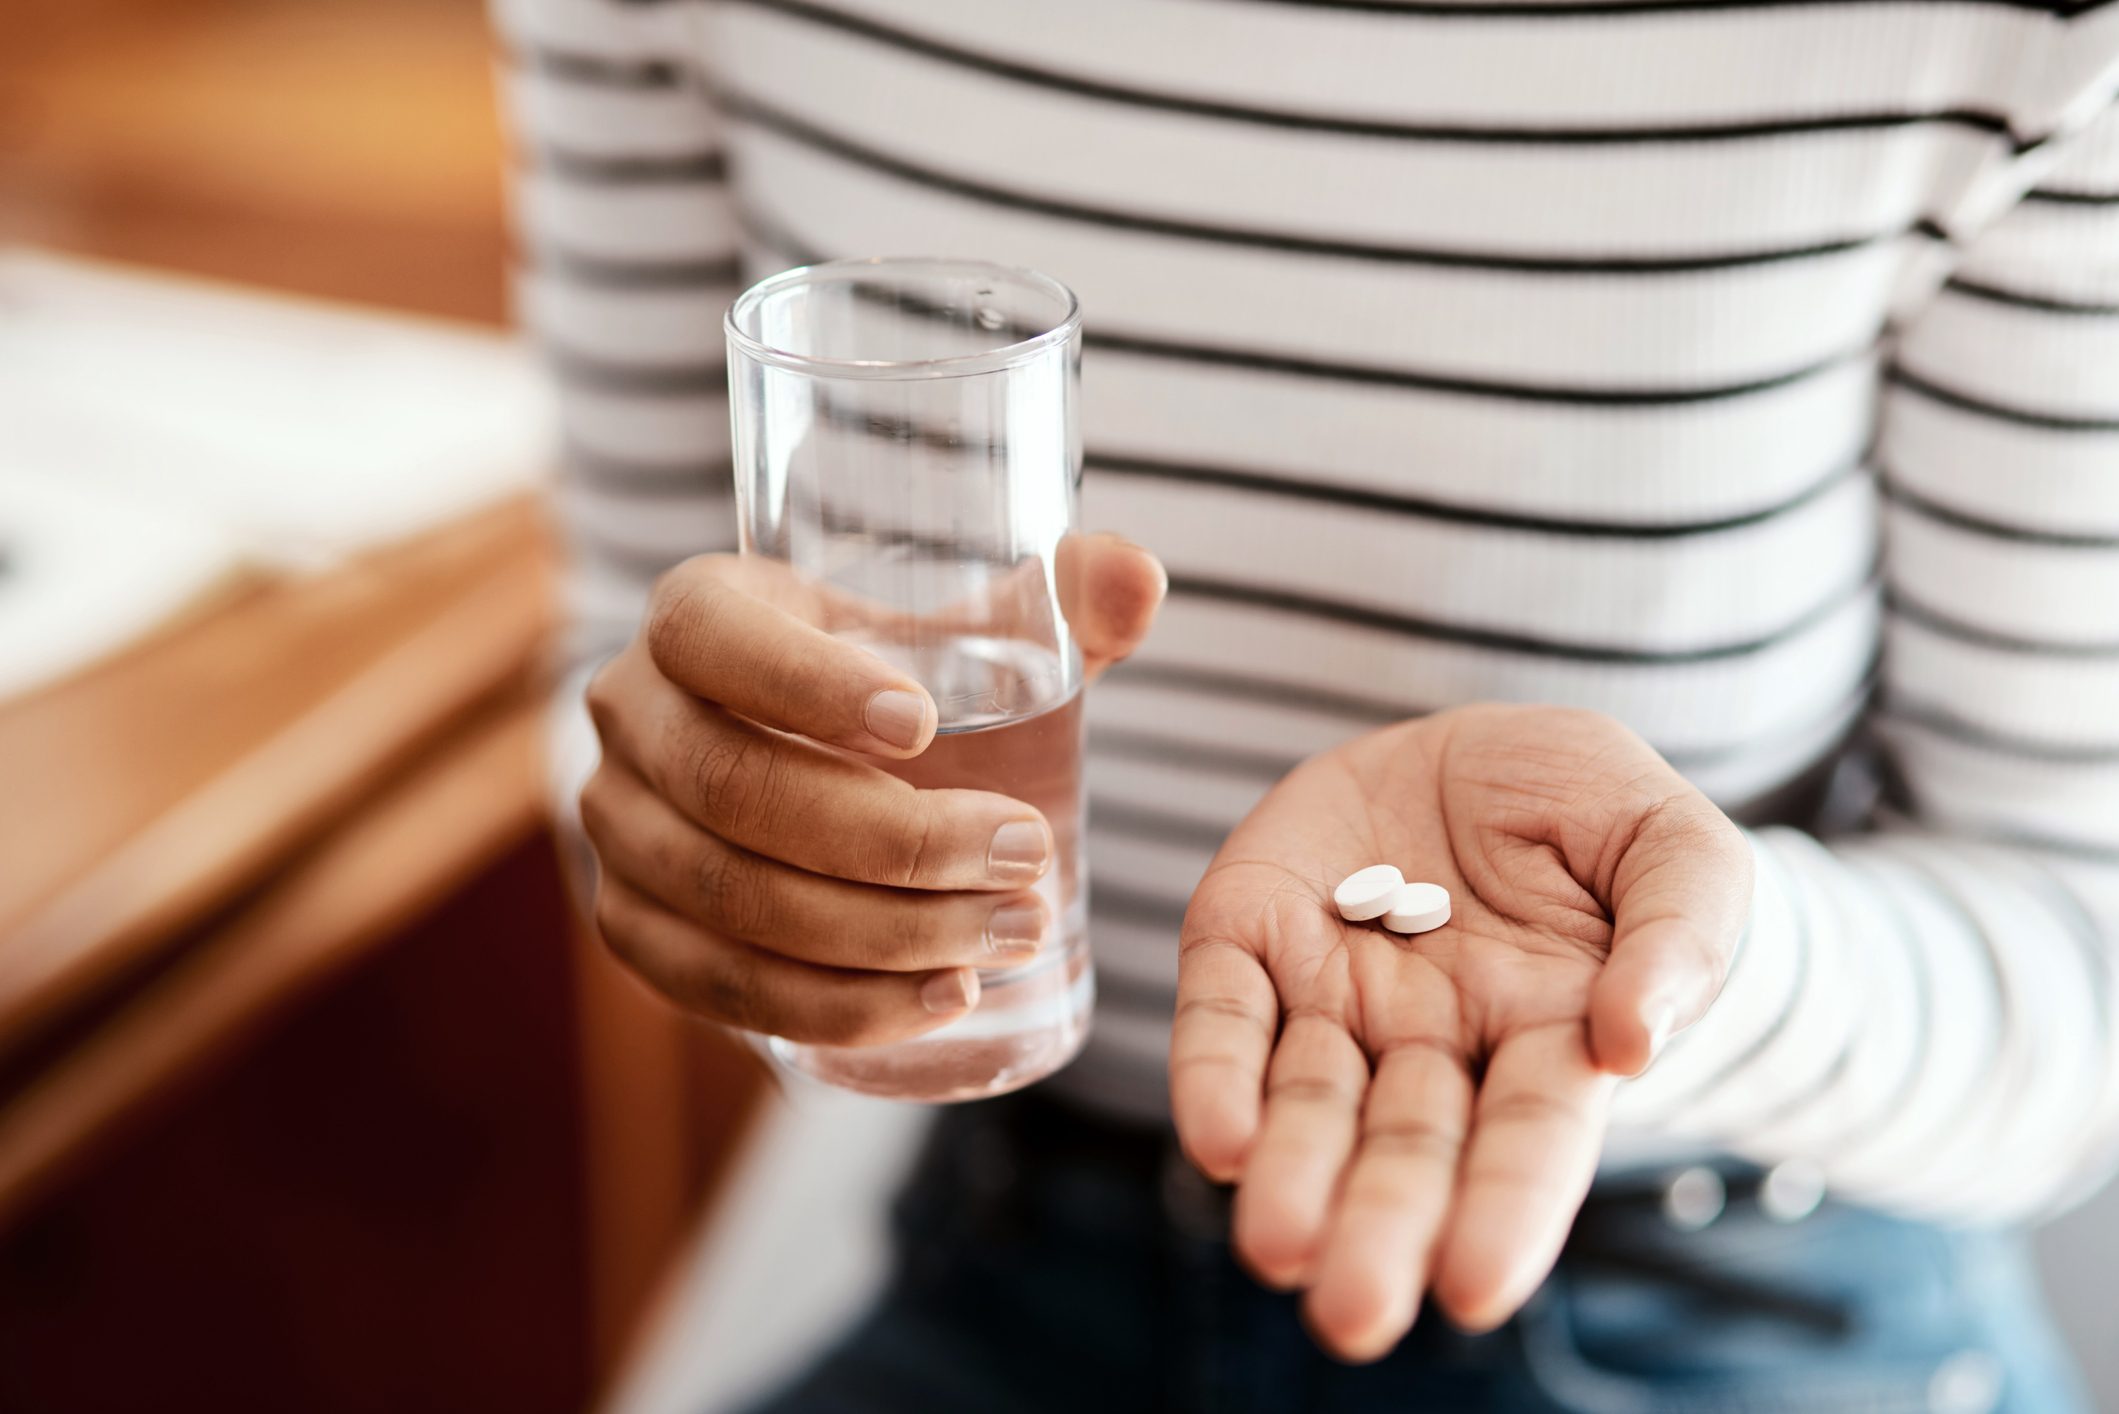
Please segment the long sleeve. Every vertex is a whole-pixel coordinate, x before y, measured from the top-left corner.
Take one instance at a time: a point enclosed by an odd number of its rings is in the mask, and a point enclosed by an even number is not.
[[[2023,158],[2021,196],[1962,245],[1948,279],[1905,318],[1883,397],[1876,458],[1884,503],[1886,618],[1878,697],[1867,730],[1882,767],[1885,806],[1873,832],[1823,843],[1779,828],[1757,832],[1758,908],[1721,1001],[1620,1104],[1629,1123],[1705,1138],[1762,1160],[1812,1159],[1835,1190],[1920,1216],[1970,1222],[2021,1220],[2086,1197],[2111,1171],[2119,1138],[2119,626],[2119,115],[2106,114],[2073,140]]]
[[[700,6],[601,0],[494,0],[495,19],[504,47],[504,95],[517,150],[513,187],[518,250],[516,304],[558,384],[564,445],[557,509],[569,554],[561,684],[553,699],[550,774],[555,810],[570,824],[577,792],[596,761],[596,744],[582,705],[582,687],[597,665],[629,641],[655,576],[687,555],[730,547],[734,541],[721,316],[735,290],[737,243],[725,182],[720,123],[696,75]]]
[[[1491,7],[838,0],[800,5],[679,0],[497,0],[520,150],[521,308],[559,378],[568,451],[559,509],[573,549],[571,671],[555,700],[555,795],[564,813],[596,752],[578,701],[587,673],[626,639],[661,568],[732,540],[720,317],[736,286],[737,225],[720,169],[733,148],[750,242],[782,261],[895,252],[973,253],[1052,271],[1089,309],[1084,408],[1090,516],[1163,554],[1173,589],[1150,643],[1096,692],[1087,762],[1100,1017],[1080,1091],[1134,1112],[1160,1111],[1177,917],[1225,832],[1294,761],[1380,723],[1464,700],[1562,701],[1622,718],[1733,811],[1787,799],[1868,702],[1852,761],[1879,761],[1892,807],[1851,835],[1757,832],[1758,911],[1721,1000],[1621,1102],[1629,1125],[1775,1158],[1812,1157],[1841,1191],[1912,1213],[1995,1221],[2054,1208],[2102,1178],[2119,1137],[2113,956],[2119,937],[2119,118],[2109,117],[2119,6],[1632,6],[1523,20]],[[1869,564],[1881,520],[1882,614]],[[721,98],[700,82],[709,36]]]

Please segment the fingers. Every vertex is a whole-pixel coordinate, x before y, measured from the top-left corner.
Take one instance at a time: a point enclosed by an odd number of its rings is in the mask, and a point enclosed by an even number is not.
[[[1256,1137],[1244,1165],[1234,1208],[1232,1238],[1237,1254],[1264,1284],[1286,1290],[1303,1282],[1315,1260],[1340,1175],[1353,1148],[1362,1098],[1370,1078],[1366,1057],[1341,1022],[1314,1012],[1290,1013],[1268,1070],[1264,1107]]]
[[[1052,831],[1036,809],[1008,797],[981,791],[917,789],[868,763],[731,715],[660,682],[652,668],[618,662],[591,687],[590,704],[607,751],[616,755],[689,820],[734,845],[809,871],[874,884],[929,890],[1022,889],[1043,876],[1054,854]]]
[[[1276,991],[1260,962],[1248,949],[1222,938],[1187,939],[1181,947],[1169,1069],[1174,1123],[1187,1156],[1211,1179],[1232,1183],[1242,1169],[1259,1122],[1264,1075],[1276,1031],[1279,1007]]]
[[[1595,984],[1590,1001],[1591,1045],[1597,1064],[1615,1075],[1635,1075],[1646,1069],[1671,1033],[1697,1021],[1718,993],[1750,912],[1753,859],[1742,834],[1703,797],[1678,799],[1649,812],[1627,846],[1612,879],[1614,934],[1610,954]]]
[[[728,844],[689,823],[622,765],[606,761],[582,794],[583,823],[606,873],[643,892],[664,907],[720,936],[754,944],[791,957],[836,967],[912,971],[959,965],[1008,967],[1036,955],[1049,921],[1045,904],[1036,893],[936,893],[856,884],[797,869]]]
[[[914,756],[930,742],[939,722],[935,704],[920,683],[854,643],[840,640],[794,611],[804,600],[797,587],[761,577],[758,564],[704,555],[679,565],[658,582],[643,637],[658,670],[684,690],[756,721],[848,749],[891,757]],[[1055,569],[1060,606],[1079,645],[1089,677],[1132,652],[1145,636],[1167,588],[1167,577],[1152,553],[1114,534],[1070,535],[1058,547]]]
[[[935,704],[921,685],[880,658],[732,585],[721,559],[700,556],[673,569],[658,583],[643,637],[661,674],[689,693],[764,724],[852,750],[893,757],[916,755],[931,739],[938,723]]]
[[[1056,573],[1061,609],[1081,649],[1086,671],[1092,678],[1111,664],[1129,656],[1145,637],[1167,590],[1167,576],[1159,561],[1147,550],[1114,534],[1072,535],[1061,541],[1056,558]]]
[[[1382,1357],[1408,1332],[1415,1318],[1441,1228],[1448,1214],[1472,1104],[1473,1083],[1454,1047],[1438,1040],[1423,1040],[1389,1049],[1379,1058],[1362,1115],[1360,1146],[1347,1175],[1303,1311],[1311,1330],[1327,1350],[1345,1360],[1364,1362]]]
[[[1585,1027],[1569,1020],[1509,1035],[1494,1051],[1479,1090],[1470,1136],[1460,1170],[1458,1196],[1432,1282],[1437,1301],[1458,1325],[1476,1331],[1494,1328],[1515,1312],[1550,1271],[1591,1180],[1601,1146],[1614,1079],[1595,1068],[1588,1051]]]
[[[862,1046],[901,1040],[935,1029],[971,1009],[978,997],[978,974],[970,968],[901,973],[839,970],[800,962],[714,935],[678,917],[622,882],[606,875],[599,887],[595,919],[608,945],[632,968],[681,1007],[726,1025],[812,1044]]]

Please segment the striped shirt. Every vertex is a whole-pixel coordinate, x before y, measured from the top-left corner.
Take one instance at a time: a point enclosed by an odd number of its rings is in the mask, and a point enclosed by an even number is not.
[[[573,702],[585,670],[627,640],[658,570],[733,537],[720,314],[743,279],[812,259],[887,253],[971,254],[1050,271],[1084,299],[1085,519],[1155,548],[1171,570],[1171,597],[1147,648],[1090,694],[1092,932],[1101,981],[1097,1036],[1062,1082],[1108,1105],[1154,1113],[1161,1101],[1178,919],[1223,834],[1298,760],[1377,725],[1469,699],[1539,700],[1596,708],[1629,723],[1754,833],[1759,901],[1723,999],[1620,1099],[1621,1136],[1710,1143],[1766,1161],[1809,1156],[1842,1193],[1920,1216],[1998,1222],[2053,1209],[2103,1179],[2119,1129],[2119,108],[2119,6],[1982,0],[646,0],[498,0],[519,149],[520,309],[557,371],[568,448],[560,502],[577,557],[575,663],[557,772],[574,783],[593,757]]]

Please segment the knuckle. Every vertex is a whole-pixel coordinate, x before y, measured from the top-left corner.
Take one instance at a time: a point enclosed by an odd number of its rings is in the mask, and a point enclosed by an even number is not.
[[[1703,794],[1688,786],[1682,797],[1682,809],[1678,811],[1689,842],[1732,868],[1739,868],[1748,878],[1751,866],[1750,850],[1741,831],[1728,815]]]
[[[791,703],[814,703],[820,699],[829,700],[837,683],[829,673],[820,670],[811,647],[799,634],[782,633],[758,645],[755,654],[755,678],[761,683],[774,685]]]
[[[741,825],[751,813],[751,800],[757,775],[758,757],[769,745],[759,736],[731,725],[730,729],[688,734],[680,750],[683,756],[683,774],[707,819],[732,826]]]
[[[1742,867],[1748,876],[1749,851],[1733,823],[1701,795],[1689,791],[1658,794],[1639,802],[1632,834],[1634,841],[1655,850],[1710,860],[1732,868],[1737,867],[1736,855],[1745,855]]]
[[[655,583],[641,636],[658,667],[695,660],[713,643],[724,591],[704,575],[700,563],[695,559],[672,568]]]
[[[746,773],[742,813],[734,818],[736,824],[757,837],[777,837],[791,822],[800,763],[795,750],[784,739],[754,738],[756,744],[750,755],[750,770]]]
[[[939,799],[933,792],[906,790],[886,827],[875,832],[874,845],[878,855],[876,872],[883,882],[902,887],[920,887],[938,877],[942,867],[942,840],[944,836]]]
[[[721,927],[734,935],[753,941],[763,941],[773,933],[778,913],[775,897],[763,871],[755,862],[726,847],[711,847],[702,851],[693,867],[695,886],[705,914]]]
[[[707,818],[745,842],[776,839],[789,823],[800,764],[792,746],[755,728],[726,723],[722,730],[703,733],[689,744],[688,777]]]
[[[1270,1082],[1265,1091],[1268,1101],[1291,1101],[1298,1104],[1310,1104],[1341,1108],[1352,1108],[1358,1101],[1359,1095],[1346,1084],[1324,1077],[1291,1077]]]
[[[1583,1127],[1587,1118],[1575,1107],[1558,1098],[1533,1090],[1521,1090],[1490,1100],[1482,1106],[1478,1117],[1480,1125],[1530,1125],[1571,1130]]]
[[[1432,1064],[1437,1062],[1460,1074],[1465,1070],[1464,1052],[1455,1044],[1439,1035],[1417,1033],[1396,1038],[1382,1048],[1379,1062],[1399,1057]]]
[[[693,989],[693,1009],[731,1028],[752,1032],[769,1033],[781,1030],[753,987],[747,986],[743,978],[729,971],[710,971],[699,978]]]
[[[1443,1167],[1454,1168],[1465,1136],[1460,1130],[1431,1121],[1416,1119],[1402,1119],[1372,1125],[1363,1137],[1363,1147],[1373,1155],[1430,1162]]]
[[[1665,801],[1659,813],[1668,840],[1682,849],[1711,858],[1722,855],[1741,843],[1733,826],[1721,814],[1703,801]]]
[[[755,984],[755,967],[746,963],[741,949],[710,946],[687,950],[682,959],[656,953],[640,925],[635,905],[615,890],[599,889],[592,912],[596,930],[607,951],[651,988],[682,1009],[734,1029],[761,1032],[777,1031],[772,1007]]]
[[[883,926],[879,940],[881,956],[878,961],[897,964],[917,963],[934,954],[949,929],[946,925],[953,916],[949,910],[935,905],[917,902],[903,902],[882,911]],[[967,943],[976,931],[967,925],[963,930]]]
[[[657,663],[667,662],[677,649],[683,646],[695,630],[697,616],[692,607],[695,595],[672,574],[658,580],[650,596],[648,612],[641,629],[641,639]]]
[[[1172,1018],[1173,1026],[1210,1018],[1235,1023],[1242,1029],[1256,1032],[1269,1044],[1278,1030],[1274,1022],[1257,1008],[1233,997],[1221,996],[1188,997],[1177,1005]]]
[[[686,1010],[732,1028],[745,1031],[772,1032],[777,1030],[772,1006],[759,985],[756,962],[740,948],[709,945],[697,949],[667,978],[648,977],[650,982]]]
[[[1230,1051],[1188,1051],[1169,1060],[1168,1067],[1173,1075],[1193,1069],[1229,1072],[1240,1080],[1255,1080],[1257,1065],[1253,1058]]]

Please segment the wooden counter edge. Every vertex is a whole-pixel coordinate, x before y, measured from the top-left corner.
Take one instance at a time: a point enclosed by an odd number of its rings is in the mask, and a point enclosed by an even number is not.
[[[334,693],[151,824],[0,940],[0,1050],[19,1041],[147,956],[344,816],[424,745],[512,676],[526,672],[542,644],[549,619],[538,562],[505,564]]]
[[[518,697],[488,710],[332,834],[0,1108],[0,1227],[4,1227],[116,1133],[145,1102],[195,1078],[296,998],[353,964],[527,835],[541,818],[542,796],[537,760],[541,705]]]

